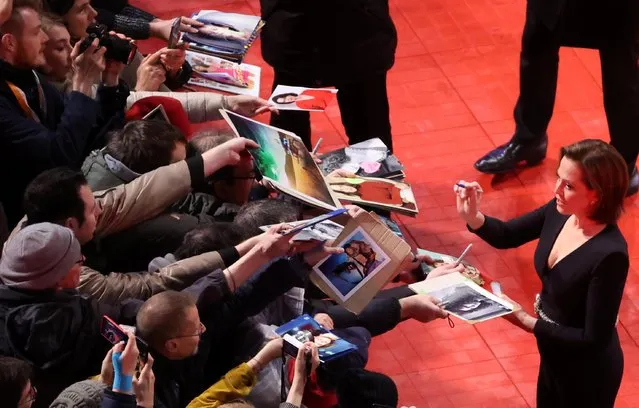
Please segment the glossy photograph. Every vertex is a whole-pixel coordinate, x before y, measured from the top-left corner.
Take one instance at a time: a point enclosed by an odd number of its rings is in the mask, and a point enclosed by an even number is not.
[[[333,254],[314,266],[314,270],[327,284],[333,288],[342,301],[346,301],[352,296],[368,281],[380,271],[390,262],[390,257],[386,254],[382,250],[362,228],[358,227],[340,243],[334,246],[343,248],[344,252],[340,254]]]

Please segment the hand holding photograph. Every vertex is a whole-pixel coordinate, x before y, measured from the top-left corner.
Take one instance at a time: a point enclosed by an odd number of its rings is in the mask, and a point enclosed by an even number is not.
[[[458,259],[455,257],[445,254],[430,251],[422,249],[417,249],[417,255],[427,255],[434,260],[433,264],[422,263],[421,266],[424,275],[428,275],[432,270],[446,263],[455,263]],[[485,282],[477,268],[464,261],[460,263],[465,267],[461,274],[470,279],[479,286],[482,286]]]
[[[318,348],[319,360],[323,363],[344,355],[356,350],[358,348],[351,343],[337,336],[322,326],[310,316],[305,314],[281,326],[275,330],[276,334],[282,337],[285,342],[284,351],[293,357],[297,356],[297,350],[306,342],[314,342]]]
[[[188,43],[191,50],[216,56],[236,62],[242,62],[244,56],[255,40],[264,24],[260,17],[235,13],[229,13],[213,10],[202,10],[191,17],[204,25],[198,28],[196,33],[184,33],[182,39]]]
[[[343,226],[330,220],[325,220],[318,223],[306,227],[293,236],[292,241],[320,241],[322,242],[335,240],[343,230]],[[292,227],[297,227],[306,224],[308,220],[304,220],[288,223]],[[268,225],[266,226],[260,226],[261,231],[266,231],[273,225]]]
[[[292,86],[278,85],[269,99],[270,102],[279,110],[317,111],[324,111],[329,104],[335,99],[335,96],[338,91],[336,89],[318,88],[308,88]]]
[[[408,285],[414,292],[420,294],[427,294],[434,297],[442,302],[442,308],[457,317],[472,324],[485,321],[511,313],[514,309],[513,305],[482,288],[458,272]]]
[[[332,211],[341,206],[333,196],[316,163],[300,138],[292,134],[279,129],[236,114],[230,111],[220,110],[221,114],[227,121],[237,136],[251,139],[260,145],[260,149],[253,150],[250,152],[254,159],[260,174],[278,190],[310,205]]]
[[[358,227],[339,243],[333,245],[341,248],[345,251],[340,254],[334,254],[326,258],[313,267],[314,271],[335,291],[342,301],[346,301],[360,288],[387,264],[391,260],[363,229]]]

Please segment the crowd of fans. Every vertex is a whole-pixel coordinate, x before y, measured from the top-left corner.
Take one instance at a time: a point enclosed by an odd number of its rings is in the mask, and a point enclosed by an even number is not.
[[[330,299],[308,279],[313,265],[328,255],[344,251],[328,242],[294,242],[285,232],[290,223],[314,216],[318,211],[276,193],[260,176],[248,151],[259,147],[256,143],[223,130],[192,131],[191,124],[220,120],[220,107],[250,117],[271,111],[271,123],[300,135],[310,151],[310,116],[303,112],[276,112],[263,98],[177,91],[193,74],[183,47],[163,48],[143,57],[136,48],[125,63],[89,35],[98,21],[123,43],[151,37],[168,40],[173,20],[160,19],[121,0],[0,0],[0,285],[0,397],[4,408],[82,407],[126,408],[291,407],[389,408],[398,406],[398,390],[390,377],[366,370],[370,340],[410,318],[423,323],[449,316],[438,299],[414,293],[406,284],[464,270],[463,264],[442,264],[424,275],[421,263],[435,263],[428,256],[411,254],[403,261],[394,287],[381,290],[358,315]],[[543,407],[612,407],[621,381],[624,360],[615,326],[629,266],[627,244],[616,224],[622,212],[624,196],[637,193],[636,152],[619,152],[602,141],[587,140],[562,148],[553,200],[537,210],[505,223],[480,212],[480,184],[461,180],[454,185],[458,213],[471,231],[496,248],[512,248],[539,239],[534,263],[543,285],[532,317],[516,304],[506,319],[536,336],[541,358],[537,400]],[[392,149],[386,74],[393,64],[397,39],[386,1],[354,7],[350,2],[329,2],[331,7],[318,7],[318,2],[282,2],[262,0],[262,17],[272,22],[263,31],[263,55],[275,70],[274,85],[337,86],[341,117],[351,143],[378,136]],[[305,342],[296,356],[287,356],[273,329],[305,313],[356,347],[356,352],[320,364],[317,342]],[[512,142],[483,161],[509,170],[520,161],[539,162],[546,155],[544,131],[534,158]],[[124,328],[123,340],[111,344],[104,334],[105,320]],[[345,29],[315,33],[311,27],[329,19]],[[161,104],[170,121],[142,119]],[[181,31],[194,32],[201,26],[197,21],[183,17]],[[366,210],[348,205],[342,223]]]
[[[365,370],[371,338],[410,318],[425,322],[447,316],[434,299],[411,292],[406,285],[383,291],[358,316],[330,300],[309,281],[310,265],[340,249],[317,243],[301,245],[282,233],[288,223],[313,215],[315,211],[277,195],[260,180],[247,149],[258,147],[253,142],[216,129],[192,134],[190,124],[218,119],[221,107],[250,117],[272,110],[264,100],[254,97],[176,91],[192,73],[183,48],[163,48],[143,58],[138,52],[128,64],[112,59],[97,40],[81,49],[93,23],[104,23],[122,39],[168,38],[172,20],[159,19],[122,1],[56,0],[17,0],[3,3],[0,50],[0,157],[3,248],[0,263],[0,392],[7,407],[138,406],[144,407],[335,406],[397,406],[397,390],[390,377]],[[304,358],[286,357],[272,329],[306,312],[325,326],[357,346],[357,352],[320,366],[316,344],[307,342],[299,351]],[[128,339],[113,346],[100,333],[104,316],[131,330]],[[141,119],[157,105],[163,105],[171,123]],[[402,278],[408,282],[424,257],[408,258]],[[197,22],[184,17],[182,31],[197,30]],[[430,276],[461,269],[447,264]],[[348,217],[364,210],[351,205]],[[264,233],[261,225],[277,225]]]

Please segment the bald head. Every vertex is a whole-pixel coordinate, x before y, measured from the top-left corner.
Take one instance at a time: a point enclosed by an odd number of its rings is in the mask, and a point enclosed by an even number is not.
[[[137,334],[149,344],[153,348],[161,352],[164,346],[165,341],[180,335],[186,322],[185,318],[188,314],[189,310],[196,307],[195,303],[192,297],[186,293],[173,291],[166,291],[155,295],[148,299],[139,310],[136,319]]]

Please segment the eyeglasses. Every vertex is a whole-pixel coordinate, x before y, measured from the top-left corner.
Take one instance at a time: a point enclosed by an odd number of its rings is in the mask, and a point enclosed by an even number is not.
[[[183,338],[187,338],[199,336],[203,335],[206,331],[206,326],[201,322],[200,321],[199,326],[198,333],[190,335],[186,335],[173,337],[173,339]]]

